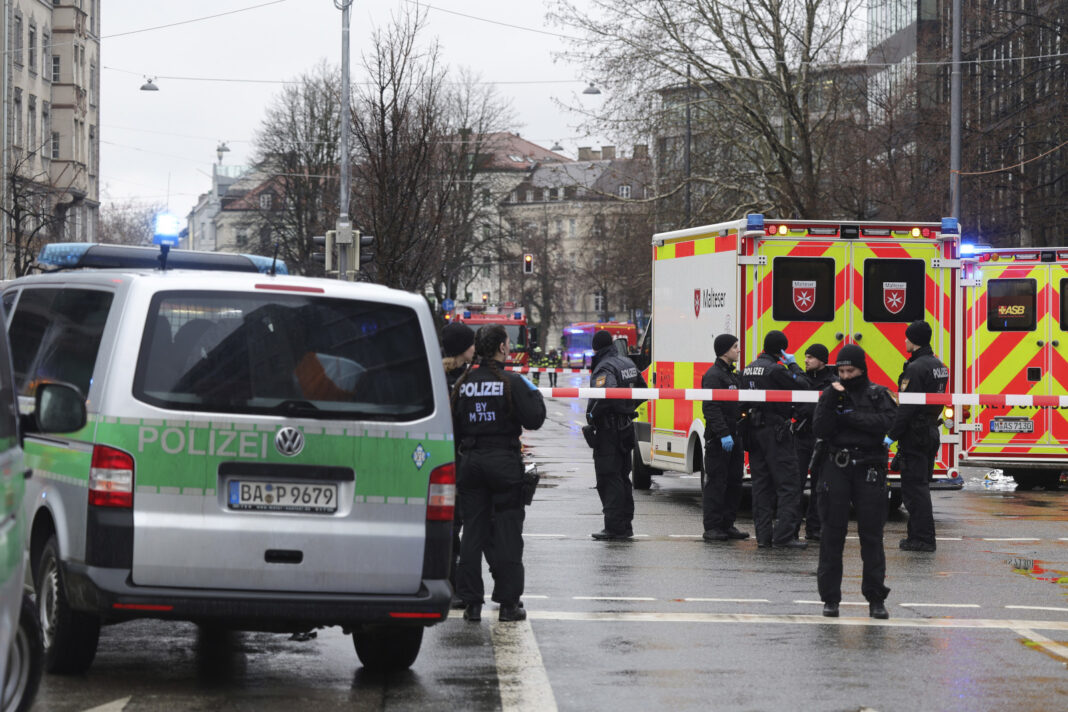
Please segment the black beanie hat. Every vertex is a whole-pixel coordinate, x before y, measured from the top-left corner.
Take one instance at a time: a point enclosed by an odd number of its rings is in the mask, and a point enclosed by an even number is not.
[[[843,366],[852,366],[867,371],[866,356],[864,350],[859,346],[852,344],[847,344],[840,349],[835,365],[839,368]]]
[[[805,355],[811,355],[820,361],[825,364],[829,362],[829,353],[827,348],[823,344],[815,343],[806,348]]]
[[[921,320],[911,322],[905,332],[906,338],[915,345],[922,347],[930,346],[932,335],[932,330],[929,324]]]
[[[456,322],[452,322],[444,326],[441,335],[441,340],[444,356],[449,357],[454,357],[463,353],[474,344],[475,336],[475,332],[469,327],[464,324]]]
[[[606,330],[599,330],[594,335],[592,341],[592,346],[595,351],[599,351],[604,348],[611,345],[613,340],[611,333]]]
[[[733,347],[734,344],[738,342],[738,338],[731,334],[726,334],[726,333],[717,336],[714,341],[714,346],[715,356],[718,358],[724,354]]]
[[[773,355],[778,355],[788,348],[788,340],[786,336],[782,331],[776,330],[772,330],[767,333],[764,340],[764,352]]]

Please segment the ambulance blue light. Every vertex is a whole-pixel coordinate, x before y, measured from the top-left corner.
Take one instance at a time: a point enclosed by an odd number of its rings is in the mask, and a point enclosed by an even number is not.
[[[963,242],[960,247],[960,252],[962,256],[969,256],[974,255],[977,251],[976,247],[973,243]]]
[[[764,216],[761,214],[749,214],[747,217],[747,231],[764,231]]]
[[[155,218],[153,243],[159,245],[174,246],[178,246],[179,242],[179,236],[182,227],[181,220],[176,216],[170,213],[159,213]]]
[[[92,247],[93,243],[53,243],[44,245],[37,258],[38,263],[55,267],[72,267],[77,265],[88,249]]]
[[[941,230],[942,234],[951,234],[955,235],[959,234],[959,223],[957,218],[951,217],[944,217],[941,221]]]
[[[469,311],[464,311],[463,314],[463,318],[465,318],[466,319],[471,317],[471,312]]]
[[[515,311],[513,317],[514,319],[518,320],[522,319],[522,312],[520,311]]]
[[[284,262],[279,259],[276,263],[273,258],[259,255],[247,254],[241,255],[250,260],[257,268],[260,273],[269,274],[274,263],[276,274],[289,274],[288,269]]]

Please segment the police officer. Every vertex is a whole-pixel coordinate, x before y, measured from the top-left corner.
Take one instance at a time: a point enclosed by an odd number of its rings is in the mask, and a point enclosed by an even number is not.
[[[542,396],[533,385],[519,374],[504,371],[502,367],[510,350],[507,332],[501,324],[481,327],[474,340],[479,363],[459,380],[453,392],[452,409],[461,456],[458,483],[464,522],[458,574],[458,594],[465,604],[464,619],[471,621],[480,621],[484,594],[481,564],[484,549],[491,540],[493,549],[494,599],[500,603],[499,621],[518,621],[526,618],[520,599],[524,586],[522,526],[525,516],[522,486],[524,472],[519,437],[523,428],[539,429],[545,420],[546,410]]]
[[[890,590],[885,585],[885,557],[883,547],[883,529],[887,515],[886,496],[887,453],[883,440],[894,418],[896,406],[888,390],[868,380],[865,353],[858,345],[846,345],[841,348],[836,363],[839,379],[823,391],[815,412],[813,430],[822,441],[817,459],[820,516],[822,523],[817,581],[825,617],[838,617],[841,598],[842,558],[851,506],[855,509],[863,565],[861,587],[872,618],[885,619],[889,617],[884,601]]]
[[[704,541],[724,541],[730,539],[748,539],[750,534],[738,530],[734,525],[741,495],[744,465],[744,450],[739,431],[739,422],[742,410],[742,403],[735,401],[704,401],[702,406],[705,423],[704,437],[705,441],[704,464],[706,478],[702,491]],[[734,368],[740,356],[739,339],[731,334],[721,334],[714,339],[715,361],[702,377],[701,389],[739,390],[742,381]]]
[[[794,442],[797,454],[799,478],[803,490],[806,479],[810,479],[809,498],[808,504],[804,517],[806,540],[820,540],[820,521],[817,503],[819,469],[809,467],[816,439],[811,428],[816,407],[816,403],[800,403],[795,407]],[[812,390],[823,392],[837,377],[834,366],[828,364],[829,356],[828,349],[820,343],[814,343],[805,350],[805,361],[806,375],[810,381]]]
[[[751,407],[746,441],[750,456],[749,461],[752,479],[752,507],[758,547],[806,548],[807,544],[795,538],[800,522],[801,484],[797,477],[798,467],[790,433],[792,405],[767,403]],[[808,381],[792,355],[787,353],[788,339],[782,331],[772,330],[765,336],[763,352],[745,368],[742,375],[743,387],[754,390],[802,390],[808,387]],[[779,363],[780,358],[785,362],[785,366]]]
[[[941,405],[900,405],[886,442],[898,441],[898,459],[901,476],[902,500],[908,512],[907,537],[899,541],[901,550],[932,552],[936,549],[935,528],[929,482],[932,476],[934,461],[940,447],[939,418]],[[924,320],[911,322],[906,329],[906,350],[910,355],[898,382],[898,393],[946,393],[950,371],[934,354],[931,348],[932,329]]]
[[[450,393],[458,380],[466,372],[474,358],[475,346],[474,348],[475,332],[467,325],[457,322],[450,322],[443,327],[441,334],[441,341],[443,357],[442,362],[446,375],[446,381]],[[454,511],[453,543],[452,547],[453,557],[450,569],[450,581],[453,587],[452,608],[464,608],[463,600],[455,593],[457,589],[457,572],[460,550],[460,535],[463,523],[461,506],[457,500]],[[487,560],[492,571],[492,554],[487,550]],[[457,459],[457,471],[460,463]]]
[[[633,536],[632,522],[634,514],[632,487],[629,477],[634,439],[632,423],[636,408],[642,401],[617,399],[590,399],[587,409],[587,420],[595,429],[593,454],[597,488],[602,504],[604,519],[604,529],[591,535],[595,540],[625,540]],[[595,352],[592,361],[591,388],[645,388],[646,384],[633,362],[616,351],[611,334],[605,330],[599,330],[593,335],[592,346]]]

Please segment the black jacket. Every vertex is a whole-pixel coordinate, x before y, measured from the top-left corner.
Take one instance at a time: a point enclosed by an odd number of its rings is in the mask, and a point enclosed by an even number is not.
[[[546,409],[542,395],[528,380],[516,373],[504,371],[500,365],[483,361],[457,384],[452,410],[456,431],[454,435],[457,441],[472,437],[480,439],[487,438],[497,446],[519,446],[518,438],[524,428],[533,430],[540,428],[546,418]]]
[[[909,449],[927,450],[936,446],[938,442],[937,424],[942,408],[938,405],[925,405],[905,404],[898,408],[897,415],[889,431],[889,437],[900,442],[900,446]],[[913,352],[905,365],[898,383],[898,393],[946,393],[948,385],[949,370],[933,353],[930,347],[923,347]]]
[[[714,437],[718,439],[728,435],[738,436],[738,421],[744,406],[741,402],[725,401],[703,401],[702,407],[705,423],[704,437],[706,441],[711,441]],[[701,389],[717,389],[738,390],[741,386],[741,379],[735,370],[734,365],[729,365],[721,358],[717,358],[712,366],[708,368],[701,380]]]
[[[814,435],[826,441],[833,449],[857,448],[874,453],[884,450],[883,440],[893,421],[897,406],[887,388],[873,383],[864,375],[841,383],[846,387],[846,392],[841,392],[832,387],[825,388],[816,407],[813,425]]]
[[[788,367],[778,363],[778,357],[762,352],[755,360],[745,367],[742,373],[742,387],[751,390],[807,390],[810,386],[810,382],[796,362]],[[783,419],[790,419],[794,407],[789,403],[769,403],[750,406],[750,412],[777,416]]]
[[[833,382],[839,380],[834,366],[828,365],[817,371],[806,371],[806,376],[810,383],[810,390],[822,392]],[[799,403],[795,405],[794,417],[797,422],[797,428],[796,432],[807,435],[812,433],[812,425],[817,403]]]
[[[594,355],[590,386],[594,388],[646,388],[647,384],[635,365],[629,358],[619,355],[614,346],[610,345],[601,349]],[[614,414],[630,417],[645,399],[590,399],[587,408],[587,417],[590,422],[607,415]]]

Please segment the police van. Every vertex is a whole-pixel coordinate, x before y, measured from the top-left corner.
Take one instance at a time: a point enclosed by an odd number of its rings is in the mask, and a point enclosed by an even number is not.
[[[660,389],[700,388],[700,379],[715,360],[713,342],[718,333],[733,333],[740,338],[741,367],[758,356],[767,332],[781,329],[788,337],[790,350],[802,364],[805,347],[817,342],[828,348],[832,362],[843,344],[857,344],[866,350],[870,379],[895,391],[904,360],[904,331],[910,321],[922,318],[933,327],[933,352],[949,365],[958,357],[957,297],[959,233],[955,219],[932,222],[869,222],[773,219],[754,213],[743,219],[653,235],[652,319],[641,346],[649,361],[646,382]],[[665,398],[649,401],[635,422],[634,486],[648,487],[652,475],[667,471],[703,473],[704,427],[701,402]],[[956,454],[960,439],[947,412],[932,489],[961,489]],[[890,505],[900,505],[899,476],[891,473]]]
[[[353,634],[356,653],[365,666],[408,667],[418,655],[424,628],[446,618],[451,594],[448,577],[455,484],[451,420],[434,327],[424,298],[380,286],[286,276],[270,261],[231,260],[220,268],[217,256],[171,251],[168,260],[184,269],[145,268],[144,253],[129,252],[132,267],[121,266],[123,249],[111,246],[108,267],[84,269],[99,247],[63,243],[46,247],[38,261],[62,269],[13,280],[2,289],[17,393],[27,411],[40,384],[69,383],[83,393],[88,413],[86,425],[63,437],[28,434],[25,455],[35,474],[28,482],[29,557],[44,634],[45,669],[72,674],[87,669],[95,656],[100,626],[140,618],[174,619],[244,630],[295,632],[336,625]]]

